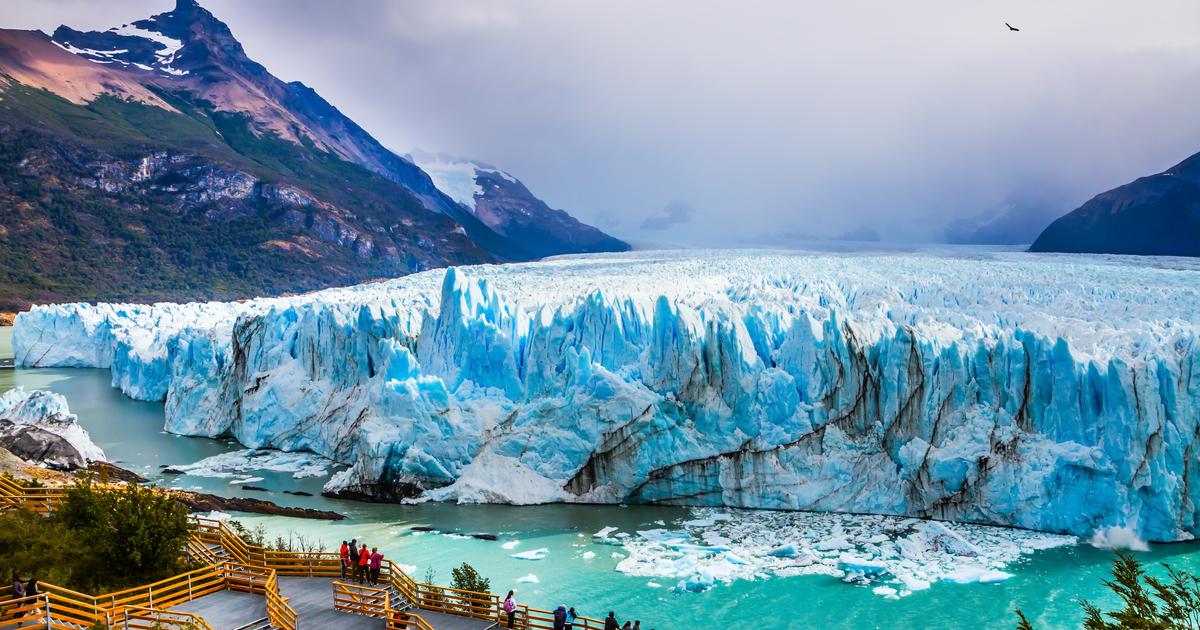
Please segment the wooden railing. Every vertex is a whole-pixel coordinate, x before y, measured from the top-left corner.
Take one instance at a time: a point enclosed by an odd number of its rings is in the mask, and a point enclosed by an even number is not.
[[[44,624],[48,614],[49,603],[46,594],[19,598],[6,598],[0,602],[0,630],[37,627]],[[11,595],[11,590],[6,594]]]
[[[161,609],[130,606],[121,610],[120,616],[115,618],[109,627],[114,629],[157,630],[177,629],[184,630],[214,630],[203,618],[191,613],[166,611]]]
[[[250,560],[245,564],[272,569],[282,576],[341,577],[340,555],[333,552],[294,552],[270,550],[246,543],[223,521],[194,517],[196,540],[202,543],[222,545],[234,558]],[[418,609],[497,622],[506,622],[500,597],[491,593],[483,593],[417,582],[390,560],[384,559],[380,575],[381,583],[390,585]],[[517,617],[522,627],[534,630],[553,630],[553,612],[521,605],[517,609]],[[578,616],[573,627],[580,630],[601,630],[604,626],[602,620]],[[429,626],[417,614],[407,613],[411,619],[407,626],[400,624],[394,628],[423,628]],[[398,602],[390,602],[393,607],[399,608]],[[391,629],[393,621],[389,616],[388,623]]]
[[[336,580],[332,582],[334,606],[335,609],[373,617],[386,618],[390,607],[390,594],[388,590],[374,587],[346,583]]]
[[[51,512],[65,498],[66,494],[62,488],[53,488],[23,485],[10,477],[0,475],[0,509],[22,507],[38,513],[45,514]]]

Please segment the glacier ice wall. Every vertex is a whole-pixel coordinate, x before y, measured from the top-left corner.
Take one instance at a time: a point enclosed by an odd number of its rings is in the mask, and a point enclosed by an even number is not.
[[[528,264],[441,269],[387,282],[238,304],[47,306],[19,315],[14,341],[19,364],[110,366],[114,385],[135,398],[166,399],[166,429],[189,435],[232,435],[248,447],[310,450],[349,465],[327,489],[390,499],[416,496],[465,501],[554,501],[640,502],[909,515],[1086,535],[1103,526],[1129,526],[1151,540],[1178,540],[1198,533],[1197,438],[1200,391],[1200,270],[1180,261],[1026,255],[792,255],[773,252],[685,252],[569,257]]]

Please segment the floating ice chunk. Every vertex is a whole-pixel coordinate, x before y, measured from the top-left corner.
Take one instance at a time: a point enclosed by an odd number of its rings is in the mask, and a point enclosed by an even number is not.
[[[513,541],[508,541],[502,544],[501,547],[506,550],[511,550],[516,548],[520,544],[520,540],[511,540]]]
[[[1121,526],[1111,526],[1103,529],[1097,529],[1089,541],[1093,547],[1108,549],[1127,549],[1133,551],[1149,551],[1149,545],[1139,537],[1136,531],[1132,528]]]
[[[229,481],[230,484],[242,484],[259,482],[264,480],[264,477],[245,477],[247,478],[235,479]]]
[[[872,589],[872,592],[876,595],[882,596],[888,599],[900,599],[896,589],[888,586],[879,586]]]
[[[663,586],[662,585],[658,583],[653,581],[646,582],[646,586],[650,588],[660,588]]]
[[[533,573],[517,578],[516,582],[521,583],[539,583],[539,578]]]
[[[769,556],[780,558],[794,558],[798,556],[799,552],[795,546],[791,544],[787,544],[776,548],[768,552]]]
[[[549,548],[539,548],[539,549],[516,553],[511,555],[512,558],[524,560],[540,560],[546,557],[549,552]]]
[[[245,449],[208,457],[191,464],[172,465],[171,468],[189,475],[214,478],[229,478],[241,473],[264,471],[292,473],[293,478],[319,477],[328,474],[327,468],[332,462],[314,454],[306,452],[286,452],[270,450]]]
[[[416,565],[400,564],[393,564],[398,568],[406,574],[411,576],[415,574],[417,569]]]
[[[582,558],[585,560],[591,560],[596,557],[596,553],[592,551],[587,551],[582,554]]]

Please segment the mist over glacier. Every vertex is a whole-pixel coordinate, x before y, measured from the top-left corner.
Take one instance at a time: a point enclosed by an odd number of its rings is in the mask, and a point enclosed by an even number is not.
[[[1200,308],[1200,268],[1188,261],[1000,254],[796,254],[756,251],[688,251],[569,257],[528,264],[450,268],[374,284],[241,303],[44,306],[18,316],[14,339],[17,361],[26,366],[86,366],[110,368],[114,385],[133,398],[166,401],[166,429],[188,435],[233,436],[248,447],[310,450],[348,465],[326,489],[393,500],[405,498],[532,503],[555,501],[640,502],[902,515],[1003,525],[1088,536],[1097,530],[1122,526],[1149,540],[1189,539],[1198,532],[1195,488]]]

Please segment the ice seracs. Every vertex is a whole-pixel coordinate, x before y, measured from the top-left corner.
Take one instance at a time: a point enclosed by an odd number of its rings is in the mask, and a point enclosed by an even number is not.
[[[18,362],[25,365],[92,365],[112,368],[114,384],[134,397],[166,400],[167,430],[190,435],[233,436],[248,447],[312,451],[349,467],[331,478],[326,490],[398,500],[642,502],[886,514],[988,523],[1085,536],[1118,525],[1149,541],[1187,539],[1200,530],[1192,505],[1200,499],[1192,468],[1200,398],[1200,272],[1193,261],[1015,254],[807,254],[693,251],[564,257],[531,264],[450,268],[374,284],[237,304],[47,306],[19,315],[14,340]],[[830,536],[814,552],[843,552],[851,541]]]
[[[60,394],[42,390],[28,390],[18,387],[0,394],[0,446],[29,462],[60,470],[73,470],[86,467],[90,462],[103,461],[105,457],[103,452],[92,440],[69,409],[66,399]]]

